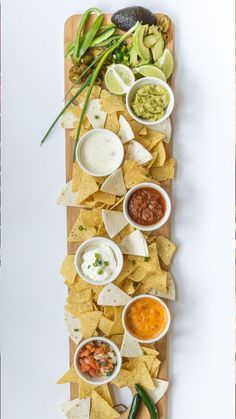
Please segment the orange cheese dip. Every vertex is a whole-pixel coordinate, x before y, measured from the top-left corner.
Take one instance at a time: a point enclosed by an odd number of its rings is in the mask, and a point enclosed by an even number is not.
[[[153,299],[144,297],[136,300],[128,307],[125,319],[127,327],[131,334],[135,336],[138,339],[146,340],[153,339],[159,335],[163,332],[167,324],[168,319],[166,309],[160,302]]]

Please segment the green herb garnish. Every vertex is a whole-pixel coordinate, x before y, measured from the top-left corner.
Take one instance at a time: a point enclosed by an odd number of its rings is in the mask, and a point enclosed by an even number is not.
[[[108,261],[104,261],[104,266],[108,266],[109,264],[109,262]]]
[[[148,262],[150,258],[148,257],[144,257],[144,262]]]
[[[85,228],[81,225],[77,228],[81,231],[85,230]]]
[[[74,328],[74,332],[79,332],[79,329],[77,327],[75,330]]]
[[[104,269],[99,269],[97,273],[100,275],[102,275],[104,271],[102,270]]]

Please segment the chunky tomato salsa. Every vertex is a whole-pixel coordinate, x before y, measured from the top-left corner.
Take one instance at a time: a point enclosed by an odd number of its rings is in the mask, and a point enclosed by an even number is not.
[[[146,226],[155,224],[159,222],[163,217],[165,213],[166,207],[165,199],[160,192],[152,188],[147,187],[145,188],[141,188],[135,191],[131,196],[128,202],[128,212],[131,218],[138,224]]]
[[[129,306],[127,312],[125,322],[126,320],[126,325],[130,331],[132,335],[142,340],[155,338],[163,332],[167,324],[167,315],[165,307],[159,302],[153,299],[144,297],[136,300]]]

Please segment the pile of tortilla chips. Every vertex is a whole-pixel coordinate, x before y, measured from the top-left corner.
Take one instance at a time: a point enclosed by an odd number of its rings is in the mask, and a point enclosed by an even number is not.
[[[106,128],[116,133],[124,144],[125,156],[122,167],[106,178],[93,177],[84,172],[75,161],[73,165],[72,178],[65,186],[58,199],[59,204],[68,206],[79,207],[80,211],[68,235],[68,242],[79,243],[96,236],[108,237],[118,244],[123,253],[124,259],[123,269],[117,279],[111,284],[104,286],[91,285],[81,279],[76,272],[74,262],[74,254],[67,255],[62,263],[61,272],[69,291],[65,307],[65,321],[69,335],[73,342],[78,345],[82,339],[94,336],[105,336],[112,340],[120,349],[123,361],[120,372],[111,384],[98,386],[88,384],[77,375],[73,366],[58,380],[58,384],[69,383],[77,384],[78,388],[77,398],[64,404],[62,408],[67,417],[82,417],[95,419],[114,418],[119,417],[110,393],[110,385],[121,388],[139,383],[146,389],[155,403],[163,396],[169,383],[157,378],[161,362],[154,344],[141,345],[125,333],[122,324],[122,313],[124,305],[133,296],[148,293],[171,299],[175,299],[175,289],[173,280],[168,269],[177,246],[163,235],[153,236],[149,233],[142,233],[129,225],[123,214],[123,201],[126,191],[135,185],[143,182],[162,183],[166,186],[175,176],[175,160],[166,156],[165,143],[170,141],[166,134],[170,129],[165,126],[162,133],[148,128],[132,119],[126,109],[122,97],[113,95],[94,85],[89,106],[82,125],[81,135],[94,128]],[[71,129],[70,136],[73,140],[86,93],[86,89],[63,116],[62,126]]]

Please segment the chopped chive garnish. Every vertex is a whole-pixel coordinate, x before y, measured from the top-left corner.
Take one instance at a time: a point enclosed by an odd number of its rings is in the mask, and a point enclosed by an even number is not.
[[[99,269],[98,272],[99,275],[103,274],[103,270],[101,269]]]
[[[74,332],[79,332],[79,329],[75,328],[77,329],[74,329]]]
[[[85,228],[81,225],[78,227],[80,231],[83,231]]]
[[[104,266],[108,266],[109,264],[109,262],[108,261],[104,261]]]
[[[148,257],[144,257],[144,261],[147,262],[148,262],[150,258]]]

